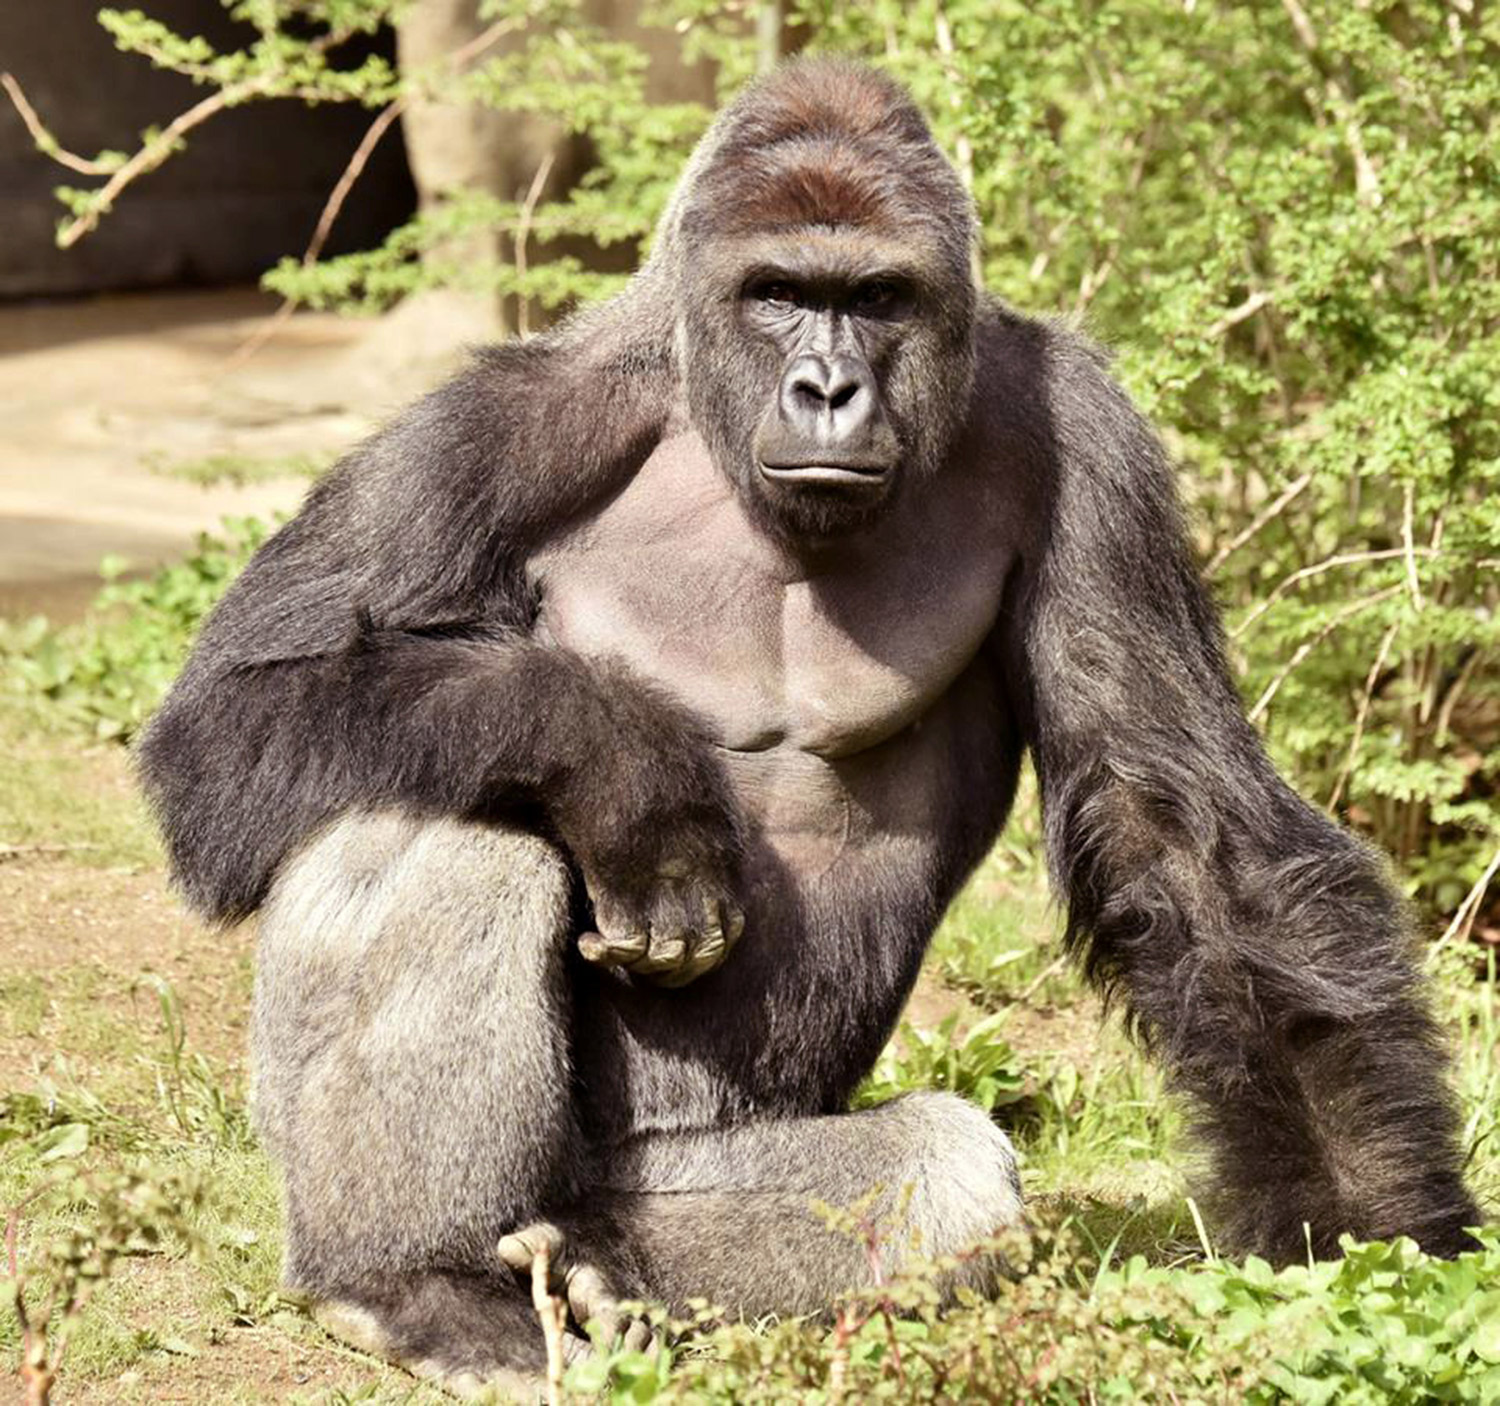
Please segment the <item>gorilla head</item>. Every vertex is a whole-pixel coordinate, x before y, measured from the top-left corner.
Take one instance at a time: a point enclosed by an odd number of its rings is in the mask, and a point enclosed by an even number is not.
[[[666,220],[661,258],[675,273],[678,344],[693,422],[759,522],[794,542],[829,537],[864,525],[910,482],[937,473],[967,412],[972,380],[976,293],[971,271],[974,225],[969,200],[909,97],[892,82],[866,69],[820,60],[793,64],[758,85],[728,110],[704,143]]]

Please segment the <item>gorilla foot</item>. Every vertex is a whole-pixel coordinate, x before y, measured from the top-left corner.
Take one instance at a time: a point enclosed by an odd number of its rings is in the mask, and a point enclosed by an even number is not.
[[[497,1277],[434,1271],[414,1276],[399,1290],[320,1299],[313,1306],[313,1317],[326,1332],[359,1350],[384,1359],[462,1400],[536,1402],[544,1396],[546,1355],[542,1329],[528,1298],[512,1283]],[[565,1343],[565,1360],[571,1361],[589,1351],[585,1343],[573,1338]]]
[[[549,1292],[565,1300],[571,1326],[581,1332],[591,1320],[596,1323],[606,1342],[619,1340],[626,1350],[645,1351],[653,1345],[649,1324],[622,1311],[621,1296],[602,1269],[571,1254],[565,1233],[552,1222],[536,1222],[503,1236],[496,1247],[500,1259],[528,1286],[539,1267],[544,1264]]]

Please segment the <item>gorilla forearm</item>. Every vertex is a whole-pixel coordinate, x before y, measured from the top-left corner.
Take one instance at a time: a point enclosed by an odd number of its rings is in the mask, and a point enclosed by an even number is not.
[[[1216,1219],[1228,1244],[1286,1262],[1306,1254],[1308,1232],[1317,1255],[1336,1254],[1339,1234],[1378,1239],[1407,1233],[1437,1254],[1461,1251],[1480,1214],[1462,1184],[1456,1118],[1444,1085],[1442,1045],[1423,1001],[1400,904],[1374,856],[1279,785],[1261,790],[1251,769],[1217,776],[1157,767],[1132,770],[1129,783],[1094,772],[1063,779],[1054,772],[1048,794],[1054,863],[1069,904],[1069,938],[1097,982],[1122,996],[1143,1044],[1163,1059],[1176,1087],[1193,1097],[1210,1152]]]
[[[280,862],[322,824],[354,806],[395,805],[448,815],[472,815],[497,806],[545,801],[546,816],[581,859],[608,874],[621,865],[598,832],[597,815],[630,806],[599,793],[610,786],[657,818],[679,790],[694,793],[673,835],[694,853],[715,848],[682,833],[716,796],[704,748],[687,743],[692,724],[664,698],[530,639],[535,602],[524,578],[525,560],[541,535],[626,481],[656,440],[670,400],[671,372],[646,297],[637,316],[620,318],[602,338],[566,333],[484,350],[465,371],[409,409],[315,486],[300,514],[266,543],[209,618],[188,667],[142,739],[141,764],[181,884],[195,905],[216,918],[235,920],[257,909]]]
[[[391,805],[434,814],[468,816],[534,805],[588,871],[618,892],[665,858],[684,858],[700,870],[725,875],[732,862],[732,811],[721,774],[688,717],[668,700],[629,677],[519,636],[459,641],[374,632],[339,654],[184,679],[141,744],[142,776],[161,819],[175,870],[188,897],[206,914],[228,921],[258,908],[280,863],[324,823],[351,809]]]

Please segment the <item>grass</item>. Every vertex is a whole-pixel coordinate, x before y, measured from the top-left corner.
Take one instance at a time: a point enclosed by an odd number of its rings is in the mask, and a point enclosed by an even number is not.
[[[905,1278],[845,1305],[836,1329],[799,1322],[722,1326],[679,1353],[673,1372],[631,1355],[608,1357],[574,1375],[573,1386],[620,1400],[764,1401],[828,1397],[830,1380],[842,1379],[845,1399],[1116,1399],[1372,1401],[1482,1398],[1464,1384],[1500,1381],[1499,1245],[1454,1266],[1433,1263],[1402,1245],[1361,1248],[1342,1264],[1283,1272],[1217,1260],[1187,1196],[1181,1114],[1060,958],[1056,926],[1022,821],[981,869],[944,924],[928,964],[923,1030],[907,1033],[881,1061],[867,1098],[933,1082],[979,1099],[1012,1127],[1030,1200],[1043,1226],[1016,1285],[998,1300],[937,1312],[925,1279]],[[19,1256],[33,1313],[50,1282],[89,1290],[71,1327],[57,1396],[77,1402],[432,1402],[443,1399],[411,1379],[334,1344],[279,1290],[280,1228],[274,1172],[248,1127],[243,1049],[250,962],[245,935],[207,933],[176,911],[162,886],[161,859],[117,748],[82,748],[35,713],[7,703],[0,711],[0,837],[10,848],[0,874],[10,896],[0,934],[0,1207],[47,1189],[20,1214]],[[1492,1202],[1500,1187],[1495,974],[1461,953],[1446,953],[1437,973],[1478,1189]],[[0,1362],[14,1371],[21,1339],[13,1315],[0,1316]]]

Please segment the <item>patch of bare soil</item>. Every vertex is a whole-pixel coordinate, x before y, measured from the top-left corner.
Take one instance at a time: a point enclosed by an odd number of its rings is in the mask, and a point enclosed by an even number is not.
[[[1098,1057],[1104,1042],[1104,1014],[1096,997],[1081,994],[1078,1001],[1061,1008],[1040,1008],[1027,1005],[1017,1005],[1008,1009],[1004,1030],[1005,1037],[1023,1058],[1060,1058],[1079,1069],[1088,1069]]]
[[[113,1379],[73,1383],[64,1375],[55,1394],[58,1406],[135,1406],[139,1403],[182,1403],[186,1406],[204,1406],[208,1403],[245,1403],[337,1400],[342,1392],[355,1397],[379,1380],[413,1388],[417,1384],[398,1372],[335,1346],[306,1341],[271,1326],[249,1326],[220,1330],[208,1344],[186,1344],[192,1353],[164,1351],[136,1364]]]
[[[252,945],[249,930],[212,931],[188,916],[160,872],[91,871],[61,859],[14,860],[0,867],[0,950],[7,979],[32,973],[44,978],[74,969],[91,969],[99,975],[91,996],[101,1014],[127,1015],[154,1030],[159,1026],[158,996],[142,979],[153,974],[166,979],[178,995],[191,1047],[233,1067],[242,1064],[246,1022],[244,962]],[[73,1051],[54,1048],[45,1020],[37,1031],[0,1038],[0,1088],[17,1086],[54,1054],[73,1055]]]
[[[984,1015],[963,994],[946,985],[935,975],[925,969],[921,972],[900,1019],[922,1029],[936,1028],[951,1015],[957,1015],[957,1026],[961,1031],[974,1023]]]

